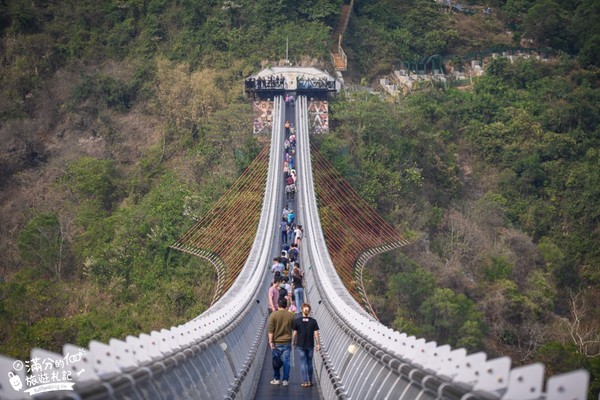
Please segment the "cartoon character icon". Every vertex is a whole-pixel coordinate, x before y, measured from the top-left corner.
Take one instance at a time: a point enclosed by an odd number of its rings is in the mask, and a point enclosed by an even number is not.
[[[12,371],[8,373],[9,381],[11,385],[15,391],[19,391],[22,389],[23,385],[21,379],[18,375],[15,375]]]

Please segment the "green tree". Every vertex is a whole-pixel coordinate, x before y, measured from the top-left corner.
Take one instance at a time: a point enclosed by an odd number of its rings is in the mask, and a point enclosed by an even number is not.
[[[459,343],[471,349],[477,349],[481,348],[483,336],[483,320],[481,314],[477,311],[473,302],[464,295],[454,293],[451,289],[443,288],[436,288],[431,295],[422,304],[419,308],[419,314],[425,330],[427,334],[441,342],[448,342],[455,347]]]
[[[111,209],[114,201],[118,198],[118,175],[113,162],[110,160],[102,160],[87,156],[84,156],[70,164],[67,168],[66,174],[61,179],[68,188],[78,194],[81,198],[86,199],[95,204],[100,208]]]
[[[20,256],[31,267],[38,268],[45,274],[53,275],[60,280],[65,272],[68,255],[69,251],[64,228],[61,223],[57,214],[53,213],[41,214],[34,217],[29,221],[23,230],[19,233],[17,241]]]
[[[462,325],[459,321],[460,315],[460,306],[457,301],[455,293],[450,289],[446,289],[436,288],[430,296],[422,304],[419,309],[420,313],[429,333],[436,338],[448,338],[452,329]]]
[[[599,55],[597,50],[600,43],[600,2],[597,0],[584,0],[579,2],[571,20],[570,30],[573,32],[579,51],[579,59],[585,66],[592,65],[599,65],[600,61]]]
[[[466,349],[470,352],[474,352],[483,349],[483,345],[485,336],[485,332],[482,328],[483,324],[479,319],[470,319],[465,321],[459,330],[455,344],[456,347],[462,347]]]
[[[73,96],[71,102],[74,104],[79,104],[89,99],[93,99],[94,102],[99,102],[102,106],[114,109],[121,112],[125,111],[131,107],[135,98],[137,87],[128,83],[117,80],[110,76],[99,74],[94,76],[84,75],[80,82],[74,90]]]
[[[9,15],[11,19],[11,27],[14,32],[24,34],[33,33],[39,30],[40,28],[38,16],[32,2],[17,0],[19,1],[11,1],[8,7]]]
[[[337,22],[336,19],[339,13],[341,0],[309,0],[305,1],[301,1],[298,10],[300,15],[310,20],[319,20],[324,22],[331,26]]]
[[[548,46],[556,49],[569,50],[572,45],[568,36],[568,28],[569,20],[566,11],[558,3],[553,0],[538,0],[528,11],[523,22],[523,25],[526,35],[534,38],[537,42],[543,46]]]
[[[596,66],[600,65],[600,54],[597,50],[600,46],[600,34],[595,34],[585,41],[581,46],[579,54],[579,59],[583,65],[588,66]]]
[[[392,275],[388,281],[388,297],[394,299],[394,303],[407,308],[413,312],[418,309],[423,302],[429,297],[436,286],[435,277],[429,272],[415,265],[414,269]]]
[[[508,279],[512,272],[514,267],[505,257],[501,256],[492,256],[490,261],[483,268],[483,272],[485,277],[488,281],[493,282],[497,280],[501,280]]]

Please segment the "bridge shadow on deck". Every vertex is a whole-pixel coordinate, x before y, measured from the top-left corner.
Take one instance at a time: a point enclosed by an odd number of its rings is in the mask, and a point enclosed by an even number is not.
[[[291,400],[317,400],[322,398],[320,394],[320,386],[317,380],[316,371],[312,378],[315,380],[313,388],[305,388],[301,387],[302,379],[300,368],[300,355],[294,347],[290,359],[291,366],[289,386],[285,387],[281,385],[271,385],[270,382],[273,378],[273,374],[271,350],[267,345],[264,362],[255,397],[256,400],[272,399]]]

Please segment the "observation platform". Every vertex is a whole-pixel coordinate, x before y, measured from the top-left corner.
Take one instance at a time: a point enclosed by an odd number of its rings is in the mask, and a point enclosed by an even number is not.
[[[292,94],[305,95],[309,98],[325,99],[329,93],[336,93],[340,91],[342,86],[341,82],[336,79],[326,71],[313,67],[299,67],[285,66],[283,67],[271,67],[264,69],[253,75],[245,79],[245,92],[251,97],[255,99],[269,99],[279,95]]]
[[[280,66],[266,68],[246,78],[244,82],[246,95],[252,99],[254,112],[253,132],[257,135],[262,134],[270,135],[273,125],[274,99],[278,96],[285,98],[285,103],[293,106],[298,96],[306,96],[309,102],[309,129],[311,134],[329,133],[328,103],[330,96],[339,92],[342,87],[342,83],[327,72],[314,67],[304,67]],[[287,115],[291,116],[294,112],[290,111]]]

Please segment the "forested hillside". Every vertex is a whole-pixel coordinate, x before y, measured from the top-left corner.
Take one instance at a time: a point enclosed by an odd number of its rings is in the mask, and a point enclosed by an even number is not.
[[[263,139],[251,135],[251,107],[242,96],[242,78],[284,57],[287,37],[292,63],[327,67],[331,32],[342,0],[238,1],[149,0],[87,1],[0,0],[0,353],[23,358],[33,346],[57,350],[65,341],[79,344],[148,331],[184,321],[207,309],[215,276],[211,266],[167,247],[213,204],[257,154]],[[375,259],[369,269],[369,295],[382,321],[396,328],[440,342],[512,357],[516,364],[543,360],[551,373],[586,367],[597,377],[590,390],[597,395],[600,370],[600,174],[599,88],[600,0],[558,2],[550,0],[470,1],[475,15],[449,13],[433,1],[357,0],[343,44],[350,60],[346,80],[369,84],[404,60],[417,60],[438,53],[448,61],[498,45],[550,47],[555,55],[549,62],[494,60],[468,91],[430,89],[393,101],[358,92],[331,104],[331,134],[318,139],[323,152],[377,210],[414,240],[408,248]]]
[[[295,61],[325,59],[328,43],[328,28],[338,12],[338,2],[276,4],[270,1],[119,1],[97,0],[69,2],[57,1],[1,0],[0,5],[0,215],[0,353],[24,359],[33,346],[58,351],[65,342],[86,345],[91,338],[101,340],[146,332],[186,321],[204,311],[212,298],[215,273],[209,263],[167,249],[175,240],[219,198],[258,153],[262,145],[252,134],[250,104],[242,97],[243,79],[266,63],[284,58],[286,36]]]
[[[556,3],[551,1],[495,3],[492,15],[442,15],[434,2],[359,2],[345,42],[353,75],[370,80],[388,72],[397,60],[418,60],[438,52],[448,59],[498,45],[523,45],[558,50],[550,61],[489,59],[485,75],[476,81],[472,90],[440,90],[432,88],[390,102],[370,95],[359,94],[333,104],[333,135],[321,138],[321,149],[378,210],[415,240],[405,251],[381,255],[369,268],[370,299],[383,322],[404,332],[475,351],[482,349],[494,356],[511,355],[514,363],[544,362],[551,374],[584,366],[593,373],[591,395],[595,399],[600,388],[600,226],[600,98],[597,50],[591,50],[599,29],[593,25],[600,2]]]

